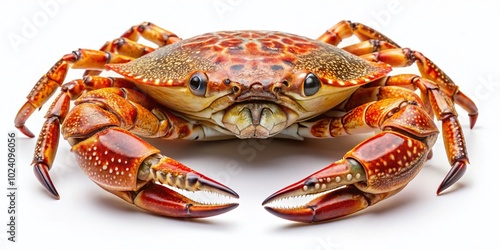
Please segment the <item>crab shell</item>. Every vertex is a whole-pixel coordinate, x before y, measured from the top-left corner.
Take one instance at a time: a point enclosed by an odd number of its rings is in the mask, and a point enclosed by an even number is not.
[[[296,123],[319,115],[337,106],[361,86],[385,76],[392,68],[384,63],[373,63],[360,58],[332,45],[300,36],[285,33],[261,31],[226,31],[205,34],[181,41],[158,49],[142,57],[125,64],[112,64],[107,67],[137,83],[137,87],[157,102],[184,117],[202,123],[226,134],[244,138],[267,138],[281,133],[288,127]]]

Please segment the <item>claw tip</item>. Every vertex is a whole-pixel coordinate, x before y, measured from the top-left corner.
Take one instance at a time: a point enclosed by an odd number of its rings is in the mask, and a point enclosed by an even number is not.
[[[206,177],[204,177],[198,179],[199,183],[206,188],[215,192],[232,197],[237,199],[240,197],[239,196],[235,191],[228,187],[220,183]]]
[[[441,193],[452,185],[460,179],[464,174],[466,170],[466,164],[463,162],[459,161],[454,164],[454,165],[445,177],[439,187],[437,191],[437,195],[440,195]]]
[[[473,129],[474,125],[475,126],[478,116],[478,114],[473,114],[475,115],[469,115],[470,121],[470,129]]]
[[[35,136],[27,127],[23,125],[23,126],[18,127],[16,128],[26,136],[30,138],[34,138]]]
[[[48,173],[48,170],[47,166],[41,163],[38,163],[34,165],[34,171],[35,175],[39,181],[52,196],[56,199],[60,199],[60,197]]]

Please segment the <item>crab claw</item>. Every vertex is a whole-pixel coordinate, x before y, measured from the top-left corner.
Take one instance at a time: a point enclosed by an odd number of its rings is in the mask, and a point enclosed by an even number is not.
[[[239,198],[238,194],[228,187],[199,173],[168,157],[157,155],[153,155],[147,159],[145,164],[139,169],[138,178],[149,182],[138,193],[133,202],[137,206],[157,214],[172,217],[197,218],[213,216],[227,212],[237,207],[237,203],[218,203],[215,198],[207,197],[212,193],[229,198]],[[175,190],[168,187],[204,195],[207,203],[200,201],[196,201],[186,196]]]
[[[170,217],[193,218],[200,218],[218,215],[229,211],[237,207],[237,203],[227,202],[232,198],[239,198],[238,194],[228,187],[199,173],[168,157],[157,154],[155,154],[145,159],[139,169],[137,177],[137,191],[119,191],[113,190],[117,187],[111,187],[102,183],[98,183],[102,188],[141,208],[156,214]],[[187,192],[201,200],[199,201],[189,198]]]
[[[289,220],[308,223],[329,220],[344,216],[351,214],[390,196],[398,191],[374,194],[364,192],[357,188],[358,183],[363,183],[366,179],[366,175],[362,165],[355,160],[349,158],[338,161],[323,169],[309,176],[304,179],[276,192],[263,201],[266,210],[272,214],[281,218]],[[286,199],[305,197],[311,196],[313,199],[303,205],[281,206],[278,204]]]
[[[239,198],[238,194],[230,188],[203,175],[175,160],[166,156],[159,154],[159,150],[147,143],[137,136],[132,134],[125,130],[117,128],[111,128],[98,132],[89,138],[74,145],[72,151],[76,154],[76,158],[83,171],[98,185],[109,192],[114,194],[128,202],[148,211],[165,216],[189,218],[198,217],[207,217],[223,213],[235,208],[239,205],[232,202],[232,198]]]

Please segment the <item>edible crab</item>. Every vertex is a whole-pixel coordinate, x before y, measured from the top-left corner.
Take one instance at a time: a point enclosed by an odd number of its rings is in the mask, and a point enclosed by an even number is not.
[[[133,26],[120,37],[103,45],[100,50],[80,49],[63,56],[36,84],[15,119],[15,126],[28,137],[35,137],[24,124],[30,115],[44,104],[57,89],[62,89],[49,109],[36,145],[33,164],[35,175],[52,196],[60,198],[49,174],[56,153],[60,133],[72,146],[72,150],[80,167],[97,185],[128,202],[156,214],[175,217],[207,217],[227,212],[237,207],[237,203],[208,204],[190,199],[174,188],[195,192],[206,191],[238,199],[238,194],[228,187],[164,155],[141,138],[208,140],[235,138],[266,138],[275,137],[301,140],[305,138],[326,138],[370,132],[377,132],[353,148],[341,159],[309,176],[274,193],[262,202],[268,212],[283,218],[303,222],[317,222],[349,215],[398,193],[412,180],[430,157],[439,132],[433,118],[441,121],[444,142],[451,169],[439,187],[438,194],[461,178],[468,163],[465,141],[455,108],[455,102],[469,113],[471,129],[478,116],[477,107],[440,68],[420,52],[401,47],[382,34],[360,23],[341,21],[315,40],[282,32],[244,30],[208,33],[183,40],[173,33],[148,22]],[[315,195],[307,204],[290,207],[278,207],[280,200],[305,195]],[[421,75],[410,74],[388,75],[393,67],[406,67],[416,63]],[[65,82],[65,76],[69,68],[86,69],[83,78]],[[336,46],[344,39],[355,35],[361,42],[342,48]],[[141,37],[159,45],[155,48],[137,42]],[[104,70],[112,70],[123,77],[100,76]]]

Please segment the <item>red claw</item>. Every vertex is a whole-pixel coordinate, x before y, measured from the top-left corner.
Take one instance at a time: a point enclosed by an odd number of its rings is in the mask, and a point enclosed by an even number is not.
[[[196,197],[198,193],[215,193],[230,199],[239,197],[237,193],[228,187],[197,172],[171,158],[158,154],[158,150],[138,137],[125,130],[117,128],[110,128],[96,133],[91,137],[73,146],[72,151],[76,153],[77,159],[84,172],[88,174],[91,179],[104,189],[137,206],[153,213],[171,217],[198,218],[216,215],[227,212],[237,207],[235,203],[224,201],[218,205],[218,199],[208,197],[208,202],[193,200],[183,194],[191,191]],[[100,165],[96,159],[104,159],[109,165]],[[92,151],[93,158],[84,156]],[[95,172],[102,173],[96,176]]]
[[[365,181],[366,176],[362,167],[359,163],[351,159],[343,160],[336,162],[304,179],[276,192],[266,199],[263,203],[267,211],[276,216],[293,221],[309,223],[329,220],[345,216],[358,211],[387,197],[392,193],[373,194],[369,194],[362,191],[355,187],[355,183]],[[315,198],[303,205],[283,208],[270,204],[287,198],[291,198],[314,195]]]
[[[320,196],[307,203],[306,205],[295,208],[284,208],[264,207],[267,211],[276,216],[285,219],[300,222],[308,223],[325,221],[345,216],[351,214],[369,206],[369,202],[368,197],[365,197],[361,191],[351,185]]]
[[[366,140],[345,155],[343,159],[334,163],[302,180],[283,189],[272,195],[264,201],[264,205],[287,198],[315,195],[313,199],[304,205],[286,208],[268,206],[266,209],[273,214],[286,219],[303,222],[315,222],[333,219],[348,215],[363,209],[389,197],[403,189],[421,167],[427,155],[425,145],[421,142],[395,132],[383,132]],[[423,149],[421,154],[413,153],[408,149]],[[401,167],[399,171],[395,166]]]

